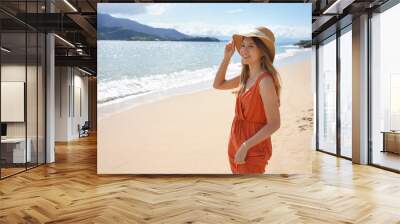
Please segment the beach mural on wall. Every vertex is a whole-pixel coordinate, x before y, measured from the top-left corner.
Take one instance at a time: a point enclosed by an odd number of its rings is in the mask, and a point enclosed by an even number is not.
[[[276,54],[274,64],[280,74],[282,81],[281,127],[272,137],[273,153],[264,173],[311,173],[313,118],[311,59],[311,4],[223,3],[202,4],[184,3],[167,4],[153,3],[98,3],[97,32],[98,58],[98,174],[227,174],[232,173],[229,165],[227,151],[231,125],[235,114],[235,96],[230,89],[225,91],[213,89],[213,82],[224,55],[225,46],[231,41],[233,34],[246,32],[260,26],[265,26],[271,29],[275,36]],[[236,50],[232,57],[226,73],[226,78],[232,78],[240,74],[242,66],[241,57]]]

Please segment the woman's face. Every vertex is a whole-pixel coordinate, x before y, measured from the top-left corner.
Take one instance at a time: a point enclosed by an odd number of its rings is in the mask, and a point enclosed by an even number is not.
[[[241,46],[239,53],[241,55],[243,64],[252,64],[259,63],[262,55],[260,49],[257,47],[252,38],[248,37],[244,37]]]

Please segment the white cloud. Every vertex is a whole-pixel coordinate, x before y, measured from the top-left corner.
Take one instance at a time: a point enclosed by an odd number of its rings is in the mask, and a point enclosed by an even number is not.
[[[159,3],[161,4],[151,4],[146,6],[147,13],[151,15],[158,16],[164,14],[167,10],[167,9],[171,8],[173,4]]]
[[[159,16],[163,14],[175,4],[169,3],[138,3],[132,4],[126,3],[118,4],[102,3],[104,4],[99,4],[98,8],[100,13],[105,13],[110,14],[113,16],[121,18],[133,18],[137,15],[143,14],[147,14],[155,16]]]
[[[234,10],[230,10],[226,11],[226,13],[231,14],[239,13],[243,11],[242,9],[232,9]]]
[[[129,16],[146,13],[146,9],[144,5],[142,4],[135,4],[123,3],[119,4],[111,3],[99,3],[97,7],[99,13],[103,13],[113,15],[118,15]]]
[[[166,23],[153,23],[149,24],[150,26],[164,28],[173,28],[177,30],[186,34],[193,35],[199,35],[220,36],[231,35],[232,33],[236,33],[240,31],[246,30],[250,30],[254,26],[247,24],[249,25],[227,25],[211,24],[199,22],[191,22],[189,23],[172,24]]]
[[[311,38],[311,27],[307,27],[289,26],[284,26],[278,25],[276,26],[271,26],[270,29],[272,30],[276,37],[295,38],[303,38],[307,37]]]
[[[167,28],[172,28],[189,35],[210,36],[230,36],[235,33],[245,33],[250,31],[259,25],[249,24],[226,25],[220,24],[211,24],[199,22],[192,22],[190,23],[171,24],[167,23],[156,23],[146,24],[154,27]],[[274,32],[276,38],[302,38],[307,37],[311,35],[311,30],[307,29],[307,27],[300,27],[278,26],[272,26],[268,27]]]

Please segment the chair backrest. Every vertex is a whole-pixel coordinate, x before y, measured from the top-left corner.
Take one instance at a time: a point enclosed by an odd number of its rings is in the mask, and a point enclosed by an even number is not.
[[[85,121],[84,126],[83,124],[82,128],[89,128],[90,126],[90,125],[89,121]]]

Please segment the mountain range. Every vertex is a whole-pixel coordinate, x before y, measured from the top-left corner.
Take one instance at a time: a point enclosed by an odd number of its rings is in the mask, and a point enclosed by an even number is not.
[[[97,40],[129,40],[152,41],[200,41],[219,42],[220,40],[216,38],[212,37],[203,37],[193,36],[187,35],[178,31],[174,29],[166,28],[157,28],[142,24],[132,20],[128,19],[120,18],[116,18],[110,15],[106,14],[101,14],[99,13],[97,17],[97,22],[98,26],[97,31]]]

